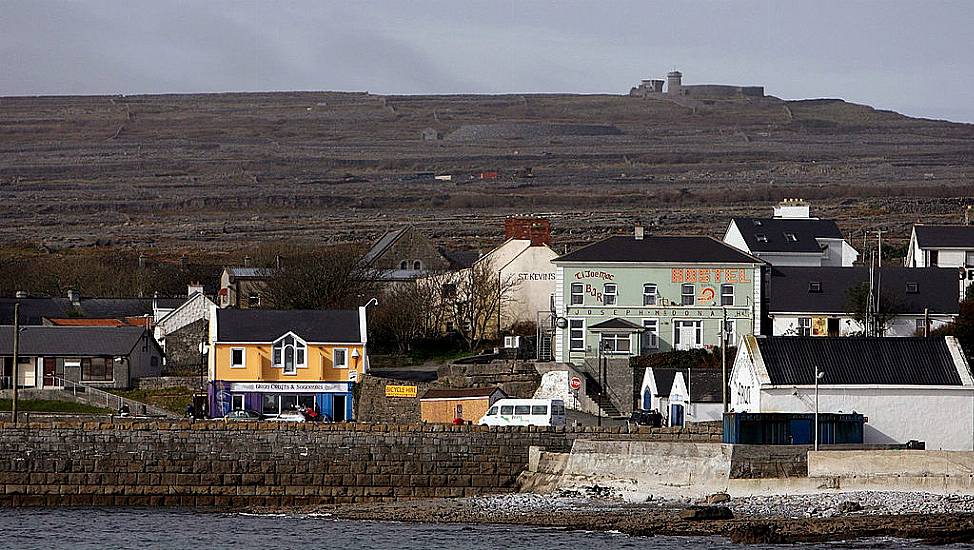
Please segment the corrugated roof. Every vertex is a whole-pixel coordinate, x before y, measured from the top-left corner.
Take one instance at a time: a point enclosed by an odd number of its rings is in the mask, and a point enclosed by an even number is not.
[[[276,310],[254,309],[218,309],[217,313],[217,341],[222,342],[246,342],[251,343],[272,342],[288,332],[292,332],[307,342],[336,343],[357,343],[362,341],[360,331],[359,310]]]
[[[145,337],[152,340],[145,329],[140,327],[94,327],[26,326],[21,328],[19,351],[20,355],[71,356],[127,356],[135,346]],[[13,326],[0,326],[0,354],[10,356],[13,352]]]
[[[759,264],[764,262],[709,236],[647,236],[642,239],[621,235],[607,238],[555,259],[553,262],[632,262],[659,263],[708,263]]]
[[[750,251],[755,252],[782,252],[818,253],[822,250],[816,238],[842,239],[843,237],[835,222],[831,220],[811,219],[734,217],[733,222],[737,225]]]
[[[825,313],[849,313],[849,290],[869,282],[869,267],[772,267],[769,288],[770,312]],[[880,295],[890,297],[900,305],[900,312],[906,314],[923,314],[926,307],[931,314],[958,314],[960,295],[957,268],[923,268],[885,267],[875,269],[874,281],[880,286]],[[811,283],[816,283],[814,292]]]
[[[790,337],[759,337],[755,339],[772,384],[777,385],[813,385],[815,365],[825,373],[819,384],[844,385],[961,385],[961,380],[944,337],[919,338],[899,337]]]
[[[968,225],[936,225],[916,224],[914,228],[918,244],[922,248],[974,248],[974,226]]]
[[[258,267],[244,267],[237,266],[233,267],[227,267],[228,272],[235,278],[272,278],[276,270],[274,268]]]
[[[452,399],[465,398],[488,397],[499,391],[501,394],[506,395],[499,387],[486,387],[482,388],[452,388],[430,389],[423,395],[421,399]]]

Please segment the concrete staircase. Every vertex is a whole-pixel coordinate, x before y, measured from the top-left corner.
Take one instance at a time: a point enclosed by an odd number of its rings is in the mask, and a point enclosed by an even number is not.
[[[624,416],[612,402],[607,392],[603,395],[600,383],[589,372],[585,371],[582,373],[585,378],[585,393],[601,410],[604,416],[611,418],[619,418]]]

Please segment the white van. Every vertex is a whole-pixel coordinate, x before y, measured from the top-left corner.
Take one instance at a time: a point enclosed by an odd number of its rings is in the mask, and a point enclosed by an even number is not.
[[[479,421],[479,425],[494,426],[565,426],[566,422],[564,400],[538,399],[500,399],[493,404]]]

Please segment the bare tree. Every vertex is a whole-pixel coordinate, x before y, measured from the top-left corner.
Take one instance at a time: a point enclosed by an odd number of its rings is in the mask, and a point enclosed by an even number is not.
[[[450,284],[455,285],[451,291],[455,298],[452,303],[446,298],[447,318],[451,319],[457,332],[470,350],[476,349],[492,334],[496,335],[500,330],[502,308],[512,301],[518,282],[513,276],[502,276],[489,259],[475,263],[471,268],[458,272],[450,277]]]
[[[282,309],[326,309],[355,307],[364,304],[378,293],[378,282],[375,272],[360,263],[361,252],[357,247],[340,246],[287,257],[280,268],[275,268],[273,276],[268,280],[265,296],[270,307]]]
[[[443,323],[443,317],[441,303],[441,287],[437,278],[429,277],[418,279],[415,283],[398,285],[387,290],[379,300],[379,304],[370,320],[370,326],[378,340],[394,344],[400,354],[407,352],[416,339],[439,336]]]

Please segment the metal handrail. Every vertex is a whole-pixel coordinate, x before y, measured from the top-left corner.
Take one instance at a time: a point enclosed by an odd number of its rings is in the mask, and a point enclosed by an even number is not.
[[[131,409],[140,408],[145,415],[151,412],[156,415],[175,416],[174,414],[157,407],[133,400],[75,381],[55,376],[53,377],[56,386],[60,386],[65,391],[71,391],[73,395],[77,398],[80,389],[82,393],[89,397],[84,400],[90,405],[97,406],[103,401],[105,409],[118,410],[122,408],[122,405],[129,405]]]

